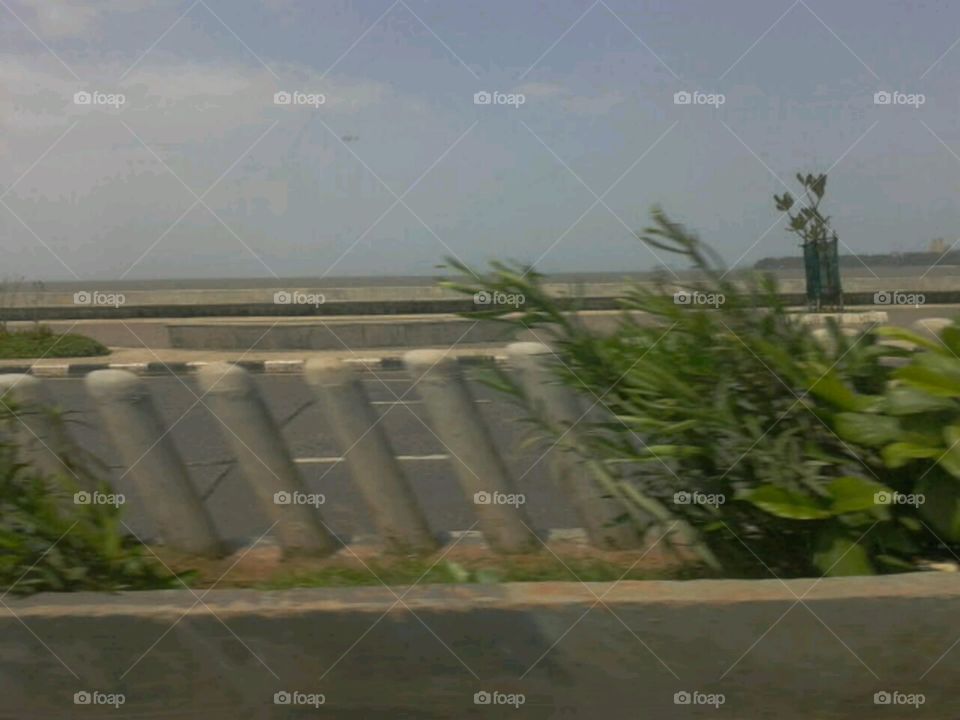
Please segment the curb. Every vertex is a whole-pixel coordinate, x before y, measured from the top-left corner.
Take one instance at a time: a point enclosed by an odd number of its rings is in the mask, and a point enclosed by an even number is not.
[[[27,365],[0,366],[0,374],[22,374],[54,378],[81,377],[98,370],[122,370],[143,376],[193,374],[217,361],[156,361],[133,363],[94,363],[86,362],[54,364],[50,363]],[[227,364],[236,365],[254,374],[302,374],[306,363],[306,359],[279,359],[275,360],[224,360]],[[380,370],[401,370],[405,368],[401,355],[392,356],[345,358],[344,363],[361,369]],[[462,365],[483,365],[506,362],[507,355],[485,355],[456,356],[456,361]]]
[[[123,717],[200,717],[218,720],[253,718],[332,717],[342,720],[401,718],[483,720],[495,717],[584,720],[639,716],[678,720],[907,718],[933,720],[958,717],[960,701],[949,680],[957,664],[949,658],[936,676],[913,678],[948,651],[960,596],[955,578],[937,572],[898,575],[815,579],[493,583],[254,590],[213,589],[200,597],[192,590],[56,593],[9,599],[10,615],[0,618],[0,671],[5,679],[2,718]],[[100,681],[101,693],[120,691],[124,710],[76,711],[76,691],[82,687],[71,666]],[[276,700],[278,687],[316,695],[318,703],[300,709]],[[919,703],[878,709],[890,695],[920,695]],[[149,647],[143,667],[120,683],[105,684],[122,674]],[[43,651],[41,637],[70,638],[57,646],[58,656]],[[793,609],[799,596],[819,623]],[[738,671],[716,680],[721,671],[735,664]],[[21,624],[33,629],[36,639],[23,635]]]

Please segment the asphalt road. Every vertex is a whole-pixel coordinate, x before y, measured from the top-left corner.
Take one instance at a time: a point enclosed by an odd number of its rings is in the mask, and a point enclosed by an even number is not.
[[[252,493],[236,467],[231,465],[223,426],[197,398],[202,395],[192,375],[144,377],[169,434],[189,468],[192,480],[206,501],[221,535],[232,542],[260,536],[271,524],[258,510]],[[403,370],[364,373],[363,382],[405,472],[435,532],[469,529],[474,523],[471,506],[459,488],[454,466],[445,448],[429,428],[429,420],[409,377]],[[309,491],[326,495],[320,511],[329,528],[344,540],[375,531],[357,491],[353,486],[325,417],[301,375],[256,375],[256,381],[272,414],[283,426],[283,434]],[[523,421],[523,413],[502,396],[479,383],[472,383],[476,401],[517,483],[518,490],[526,495],[526,509],[536,529],[576,527],[575,517],[549,482],[547,446],[521,447],[531,426]],[[85,390],[82,377],[44,380],[59,406],[69,412],[71,433],[84,447],[103,460],[117,457]],[[144,540],[153,533],[125,467],[112,468],[114,486],[127,497],[126,521]]]

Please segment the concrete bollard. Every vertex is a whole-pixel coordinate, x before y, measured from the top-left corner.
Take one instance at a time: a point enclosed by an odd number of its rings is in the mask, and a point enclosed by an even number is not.
[[[143,382],[135,374],[120,370],[97,370],[86,376],[85,385],[96,404],[112,442],[127,470],[147,513],[155,523],[162,539],[167,546],[185,553],[210,556],[221,554],[221,546],[211,519],[198,493],[190,481],[186,468]]]
[[[812,331],[812,336],[817,343],[825,350],[832,352],[836,351],[834,336],[828,328],[820,327]],[[862,332],[862,329],[853,327],[841,327],[840,330],[842,336],[850,338],[854,338]]]
[[[277,523],[272,533],[285,551],[327,554],[337,550],[337,543],[322,524],[319,512],[305,491],[299,472],[290,455],[276,422],[270,414],[249,373],[240,367],[224,363],[211,363],[197,373],[198,383],[203,391],[244,476],[258,499],[261,507],[270,520]]]
[[[31,375],[17,374],[2,374],[0,378],[0,407],[4,410],[15,406],[18,421],[11,427],[17,445],[22,451],[21,460],[45,475],[68,475],[81,484],[82,489],[90,491],[94,489],[88,477],[82,473],[77,474],[62,460],[73,445],[64,424],[51,416],[53,405],[41,381]]]
[[[490,546],[498,552],[524,552],[535,548],[536,540],[507,470],[479,413],[457,363],[437,350],[417,350],[404,354],[404,363],[413,373],[431,420],[432,429],[453,456],[453,460],[462,489],[474,507],[480,528]]]
[[[507,345],[507,353],[518,374],[524,391],[536,406],[536,410],[559,434],[560,438],[550,450],[549,468],[565,494],[572,502],[579,518],[592,544],[599,548],[622,549],[636,548],[642,544],[640,535],[631,524],[616,521],[626,513],[626,508],[614,498],[608,497],[591,472],[586,463],[570,450],[576,443],[578,430],[576,426],[583,414],[576,395],[557,381],[550,372],[551,352],[547,345],[536,342],[520,342]]]
[[[316,393],[326,417],[333,430],[354,482],[359,488],[380,534],[391,548],[400,551],[428,552],[436,549],[438,545],[393,452],[386,435],[355,372],[337,358],[317,358],[307,362],[305,370],[306,380]]]

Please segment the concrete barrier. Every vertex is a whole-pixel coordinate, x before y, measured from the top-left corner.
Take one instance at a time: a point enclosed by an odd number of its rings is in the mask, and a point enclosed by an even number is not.
[[[149,392],[137,376],[120,370],[99,370],[87,376],[85,383],[89,393],[95,400],[109,435],[135,486],[145,512],[155,523],[163,542],[172,548],[191,554],[215,555],[222,551],[212,521],[189,478],[186,468],[162,421]]]
[[[307,364],[305,373],[307,381],[319,396],[325,413],[340,445],[340,450],[345,457],[354,483],[358,486],[381,535],[391,550],[421,552],[436,549],[437,543],[397,460],[378,417],[371,405],[359,378],[349,366],[337,359],[314,359]]]
[[[960,584],[946,572],[879,577],[799,580],[576,583],[306,589],[277,592],[236,591],[42,595],[27,599],[7,599],[0,617],[0,675],[3,679],[2,719],[89,717],[234,720],[311,717],[363,720],[478,718],[597,718],[837,720],[888,718],[943,720],[960,716],[960,698],[953,683],[960,666]],[[74,697],[121,700],[122,706],[76,706]]]
[[[203,368],[198,374],[198,381],[206,396],[221,432],[231,449],[265,516],[274,522],[272,533],[287,552],[331,553],[338,544],[323,525],[318,507],[322,503],[319,494],[308,494],[278,427],[249,374],[241,367],[224,363],[215,363]]]
[[[21,453],[21,460],[49,475],[67,475],[74,479],[82,490],[90,491],[94,489],[87,476],[76,472],[64,461],[67,452],[76,448],[64,424],[53,419],[54,405],[43,384],[39,379],[25,374],[2,374],[0,378],[0,407],[6,410],[15,410],[18,421],[14,426],[17,445]]]
[[[592,475],[590,469],[576,454],[579,424],[586,413],[572,390],[559,384],[559,380],[551,374],[551,363],[558,363],[549,347],[541,343],[515,343],[507,346],[507,353],[518,372],[521,386],[543,421],[550,425],[556,438],[547,450],[552,473],[561,490],[573,505],[593,544],[598,547],[621,548],[637,547],[641,541],[639,534],[631,523],[617,522],[624,513],[622,504],[607,494]]]
[[[181,287],[151,287],[150,281],[127,284],[113,283],[108,287],[92,288],[86,283],[60,284],[71,289],[7,291],[0,313],[0,320],[45,321],[57,319],[288,316],[396,315],[419,313],[454,313],[477,309],[472,298],[437,285],[433,279],[423,278],[416,284],[364,284],[336,287],[336,280],[326,280],[314,286],[306,286],[303,278],[287,286],[272,280],[254,281],[246,288],[197,288],[184,281]],[[847,269],[843,282],[846,305],[873,305],[887,310],[892,293],[922,296],[924,303],[960,303],[960,281],[945,267],[942,274],[929,273],[930,267],[902,268],[898,275],[877,277],[871,273],[855,277]],[[580,306],[587,309],[615,309],[633,282],[642,287],[656,289],[649,273],[632,273],[630,282],[622,275],[608,274],[605,279],[574,281],[550,278],[544,283],[545,291],[562,301],[575,298]],[[780,300],[789,305],[805,306],[805,279],[795,274],[778,272]],[[695,273],[681,272],[675,287],[689,287],[696,283]],[[322,297],[322,302],[294,302],[296,296]],[[738,283],[742,273],[736,271],[731,276]],[[86,295],[87,302],[78,301],[77,294]],[[98,304],[96,296],[109,295],[101,300],[106,304]]]
[[[407,353],[403,360],[413,374],[418,391],[428,410],[431,431],[437,436],[453,457],[452,461],[466,499],[471,502],[480,528],[490,545],[501,552],[521,552],[530,550],[537,545],[527,514],[523,509],[525,499],[516,490],[505,464],[500,456],[471,396],[459,366],[442,351],[422,350]]]

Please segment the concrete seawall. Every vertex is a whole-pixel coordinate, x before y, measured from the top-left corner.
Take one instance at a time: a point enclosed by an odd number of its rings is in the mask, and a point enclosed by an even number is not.
[[[713,718],[801,720],[958,717],[960,702],[953,683],[960,665],[960,651],[950,649],[960,635],[960,588],[953,574],[927,573],[884,577],[813,580],[569,583],[294,590],[278,592],[234,591],[165,591],[136,593],[51,595],[5,600],[11,610],[0,618],[0,669],[5,695],[0,718],[125,717],[238,719],[303,717],[360,718]],[[123,693],[123,707],[76,707],[75,692]],[[318,708],[273,704],[278,691],[324,697]],[[877,706],[875,693],[923,694],[922,705]],[[520,707],[475,704],[476,692],[524,697]],[[723,697],[722,704],[675,704],[676,692]]]
[[[122,289],[98,291],[93,281],[80,302],[73,292],[24,290],[0,296],[0,319],[17,320],[287,316],[397,315],[435,313],[455,313],[477,309],[471,298],[426,282],[421,286],[310,287],[225,289]],[[875,292],[923,293],[926,303],[960,303],[960,277],[944,274],[922,275],[918,273],[884,277],[844,277],[844,288],[847,305],[873,304]],[[630,285],[624,282],[546,282],[545,289],[557,298],[582,298],[582,309],[613,309]],[[785,277],[779,280],[781,299],[788,304],[802,305],[804,301],[804,282],[802,278]],[[323,299],[319,302],[294,302],[293,297]],[[276,293],[288,293],[289,302],[279,301]],[[652,283],[641,281],[640,285],[652,287]]]
[[[283,350],[330,351],[428,347],[465,347],[504,344],[511,341],[542,341],[544,330],[518,333],[504,324],[490,321],[478,321],[451,314],[421,314],[415,315],[326,317],[175,318],[151,319],[56,320],[45,322],[55,333],[73,332],[83,334],[113,348],[138,348],[192,350],[221,350],[271,352]],[[920,306],[850,306],[845,318],[890,323],[907,327],[919,320],[931,317],[953,317],[960,312],[960,307],[929,304]],[[580,313],[584,324],[598,332],[612,331],[619,321],[620,311],[591,310]],[[14,329],[28,329],[31,323],[15,322],[8,325]]]

